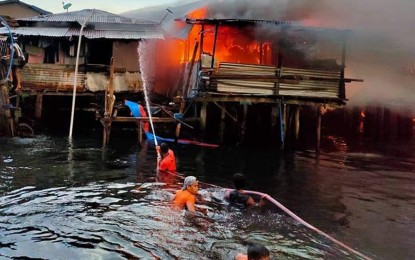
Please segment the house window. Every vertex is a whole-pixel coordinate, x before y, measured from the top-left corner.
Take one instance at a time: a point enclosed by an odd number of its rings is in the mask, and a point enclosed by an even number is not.
[[[112,41],[104,39],[99,39],[95,40],[92,40],[88,41],[88,64],[99,64],[110,65],[110,60],[112,56]]]

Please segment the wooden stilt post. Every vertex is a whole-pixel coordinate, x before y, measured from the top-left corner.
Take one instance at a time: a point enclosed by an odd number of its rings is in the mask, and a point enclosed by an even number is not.
[[[138,131],[138,141],[141,146],[142,141],[143,129],[142,131],[141,123],[137,123]]]
[[[181,128],[181,124],[179,121],[176,125],[175,138],[175,142],[177,143],[180,133]],[[185,106],[186,103],[184,99],[182,99],[179,110],[179,113],[182,114],[184,112]]]
[[[0,108],[7,119],[7,120],[9,135],[12,137],[16,136],[16,132],[15,123],[13,119],[12,114],[10,108]],[[1,86],[0,101],[0,106],[5,107],[9,106],[10,104],[8,89],[6,85],[2,85],[4,86]]]
[[[198,50],[199,42],[196,42],[194,48],[192,56],[191,64],[189,70],[188,76],[186,81],[182,95],[183,96],[187,97],[188,93],[192,74],[194,66],[195,60],[196,55]],[[176,143],[178,139],[180,134],[181,124],[179,121],[176,125],[175,137],[175,141]],[[183,114],[185,107],[186,103],[184,99],[182,99],[179,111],[180,114]]]
[[[247,120],[248,108],[248,104],[243,104],[243,121],[241,127],[241,142],[243,142],[246,136],[247,126]]]
[[[35,114],[35,118],[40,119],[41,119],[42,115],[43,98],[43,94],[37,94],[36,97]]]
[[[378,137],[381,139],[385,138],[384,137],[384,107],[382,105],[378,105],[377,110],[377,118],[378,124],[377,122]]]
[[[295,109],[295,139],[297,142],[299,137],[300,123],[300,106],[297,106]]]
[[[383,130],[385,138],[390,138],[391,132],[391,116],[390,109],[386,108],[384,110],[384,130]]]
[[[285,144],[287,133],[287,109],[288,111],[287,106],[287,104],[283,104],[283,109],[282,114],[283,112],[282,116],[283,122],[282,120],[283,126],[284,142]]]
[[[103,138],[103,146],[105,147],[109,144],[111,129],[111,119],[107,119],[107,120],[104,119],[101,121],[104,127]]]
[[[105,92],[105,102],[104,106],[105,111],[104,114],[104,118],[101,119],[101,123],[104,127],[103,134],[103,144],[104,148],[109,143],[111,130],[113,110],[115,101],[114,88],[114,67],[113,58],[111,58],[110,65],[110,71],[109,84]]]
[[[320,105],[317,110],[317,119],[316,134],[317,138],[316,147],[316,151],[319,152],[320,146],[321,130],[321,126],[322,112],[322,108]]]
[[[221,108],[221,120],[219,132],[220,141],[222,144],[224,140],[225,124],[225,117],[226,113],[224,112],[226,112],[225,108],[223,108],[222,110]],[[224,103],[221,103],[222,107],[224,107],[224,105]]]
[[[282,107],[282,101],[280,101],[279,105],[278,103],[279,114],[279,118],[280,134],[280,141],[281,147],[283,150],[284,146],[284,142],[285,140],[284,129],[283,114]]]
[[[276,129],[277,128],[278,118],[278,103],[277,106],[272,106],[271,111],[271,125],[272,129]]]
[[[206,127],[207,115],[207,101],[203,101],[202,104],[200,114],[200,129],[203,137],[205,134]]]
[[[16,99],[15,110],[14,114],[15,124],[18,130],[19,122],[19,118],[23,115],[21,114],[20,101],[21,95],[17,94]],[[17,134],[19,134],[18,132]]]

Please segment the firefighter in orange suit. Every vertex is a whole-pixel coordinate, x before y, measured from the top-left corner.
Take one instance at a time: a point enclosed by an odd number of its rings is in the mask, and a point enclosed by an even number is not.
[[[176,173],[176,159],[173,151],[170,149],[166,143],[161,143],[161,145],[160,146],[156,146],[156,149],[158,157],[157,163],[159,172],[163,172]]]

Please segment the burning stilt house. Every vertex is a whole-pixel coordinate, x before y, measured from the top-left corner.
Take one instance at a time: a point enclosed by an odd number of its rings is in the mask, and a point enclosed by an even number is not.
[[[298,136],[300,106],[314,106],[318,108],[317,129],[317,139],[320,138],[320,128],[321,116],[326,110],[343,106],[346,102],[345,83],[362,80],[345,78],[346,43],[348,34],[347,30],[326,29],[302,26],[291,22],[263,20],[196,18],[186,18],[179,21],[185,24],[184,28],[190,32],[186,42],[191,47],[186,48],[193,51],[188,59],[186,72],[183,76],[182,86],[179,90],[179,99],[182,103],[181,114],[190,100],[199,105],[202,133],[207,123],[207,108],[209,104],[220,109],[219,138],[223,138],[226,117],[239,122],[239,127],[245,128],[249,105],[270,104],[271,124],[280,128],[280,141],[284,143],[288,128]],[[235,106],[242,107],[242,120],[238,120],[238,110]],[[242,134],[246,131],[241,129]]]

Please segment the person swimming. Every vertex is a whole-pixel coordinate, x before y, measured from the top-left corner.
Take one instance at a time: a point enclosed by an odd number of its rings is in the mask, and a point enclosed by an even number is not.
[[[178,190],[175,195],[173,201],[173,205],[178,208],[181,209],[187,209],[189,212],[196,213],[195,207],[196,197],[199,188],[199,184],[197,178],[193,176],[187,176],[184,180],[184,181],[182,189]]]
[[[245,209],[246,207],[253,206],[262,206],[264,203],[261,197],[260,203],[256,203],[254,199],[248,194],[246,194],[244,190],[245,186],[245,176],[241,173],[237,173],[232,176],[232,178],[233,184],[235,189],[231,191],[226,193],[224,197],[229,203],[229,206],[234,207],[241,209]]]
[[[239,253],[235,256],[234,260],[269,260],[270,258],[270,253],[268,249],[262,245],[260,244],[255,243],[251,243],[248,247],[247,252],[247,254]]]

